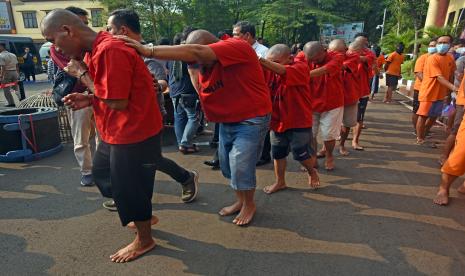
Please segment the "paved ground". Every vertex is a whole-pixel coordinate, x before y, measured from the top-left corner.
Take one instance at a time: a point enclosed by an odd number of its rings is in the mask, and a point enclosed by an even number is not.
[[[243,228],[231,225],[231,218],[221,218],[215,213],[234,199],[227,182],[218,171],[212,171],[201,164],[213,151],[204,147],[200,154],[187,157],[179,155],[173,147],[164,148],[165,155],[187,167],[199,170],[201,175],[201,192],[197,202],[187,205],[179,202],[180,187],[165,175],[158,173],[153,200],[153,210],[160,218],[160,223],[152,230],[158,244],[156,249],[137,261],[126,264],[112,264],[108,256],[133,238],[133,233],[120,227],[117,215],[101,208],[102,199],[96,188],[79,188],[79,172],[70,147],[57,155],[43,160],[26,164],[12,164],[0,163],[0,267],[4,275],[39,275],[43,274],[66,275],[86,274],[91,275],[182,275],[186,274],[219,275],[465,275],[465,198],[453,193],[453,199],[449,207],[434,207],[431,201],[440,177],[436,161],[439,150],[413,145],[414,140],[409,121],[410,112],[400,104],[384,105],[376,102],[369,105],[367,116],[367,125],[362,142],[367,148],[365,152],[353,152],[346,158],[338,157],[336,171],[329,173],[320,170],[323,187],[315,192],[307,188],[305,176],[294,161],[290,162],[287,178],[290,189],[271,196],[257,191],[258,212],[251,226]],[[259,189],[273,181],[272,165],[257,169]],[[440,137],[441,128],[435,128],[436,137]]]

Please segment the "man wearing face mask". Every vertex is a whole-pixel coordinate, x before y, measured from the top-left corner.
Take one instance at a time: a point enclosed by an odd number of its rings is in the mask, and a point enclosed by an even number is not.
[[[448,53],[453,38],[449,35],[443,35],[437,39],[437,53],[434,54],[428,57],[424,66],[422,83],[419,94],[420,105],[417,114],[419,117],[417,123],[417,141],[416,143],[420,145],[425,143],[425,138],[427,126],[426,123],[429,116],[431,124],[442,114],[443,101],[450,89],[454,92],[457,91],[457,87],[453,83],[454,72],[456,67],[454,58],[450,55]]]
[[[399,43],[395,51],[389,55],[386,61],[385,67],[386,73],[386,83],[388,88],[383,101],[385,103],[389,103],[392,101],[392,97],[393,91],[397,89],[398,80],[401,78],[401,66],[404,61],[404,57],[403,53],[404,49],[404,45],[401,43]]]
[[[418,119],[418,115],[416,114],[418,110],[420,104],[418,99],[419,95],[419,90],[420,90],[423,78],[423,71],[425,63],[428,57],[433,54],[437,52],[436,45],[436,39],[432,39],[428,44],[427,53],[424,54],[418,57],[417,61],[415,63],[414,71],[415,75],[414,90],[413,101],[412,108],[413,106],[412,115],[412,122],[416,134],[416,127]]]

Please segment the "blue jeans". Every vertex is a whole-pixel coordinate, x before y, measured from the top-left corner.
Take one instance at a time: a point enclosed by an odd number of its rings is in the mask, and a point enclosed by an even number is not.
[[[178,145],[179,146],[192,147],[193,145],[192,141],[196,133],[199,126],[200,126],[198,113],[196,107],[185,107],[181,101],[176,99],[177,98],[172,98],[174,110],[174,121],[175,133]]]
[[[371,80],[371,95],[377,94],[379,89],[379,76],[374,76]]]
[[[230,184],[234,190],[242,191],[255,189],[256,185],[256,164],[261,155],[265,137],[269,129],[270,115],[266,115],[245,120],[238,123],[224,123],[220,124],[219,137],[219,158],[222,174],[227,178],[231,180]]]

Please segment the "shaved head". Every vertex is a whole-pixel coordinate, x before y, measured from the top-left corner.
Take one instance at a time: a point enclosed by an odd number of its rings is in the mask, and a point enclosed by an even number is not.
[[[41,23],[41,28],[42,34],[56,32],[60,30],[64,26],[77,26],[81,27],[85,26],[81,19],[75,14],[67,10],[63,9],[56,9],[48,13]]]
[[[342,39],[335,39],[331,41],[328,47],[329,50],[332,51],[344,53],[346,50],[346,45],[344,40]]]
[[[197,44],[206,45],[214,43],[219,41],[219,40],[216,36],[209,32],[205,30],[195,30],[189,34],[186,40],[186,44]]]
[[[308,59],[311,59],[319,53],[324,51],[324,47],[323,46],[320,42],[316,41],[312,41],[305,44],[303,50]]]
[[[349,45],[349,50],[354,52],[362,50],[365,46],[364,41],[362,40],[357,40],[357,39]]]
[[[273,46],[267,51],[266,58],[268,60],[285,65],[291,63],[292,61],[291,52],[290,48],[287,45],[283,44],[277,44]]]
[[[365,47],[368,47],[368,39],[366,37],[362,36],[359,36],[355,38],[354,42],[359,42],[363,43],[364,48]]]
[[[82,59],[84,55],[85,51],[90,51],[94,40],[97,34],[85,24],[81,18],[75,14],[65,9],[55,9],[48,13],[41,23],[41,30],[42,34],[46,40],[53,43],[56,50],[71,58],[78,59]]]
[[[307,43],[306,43],[303,49],[303,51],[308,60],[315,63],[322,63],[326,56],[326,52],[324,47],[320,42],[316,41],[312,41]]]
[[[269,49],[267,53],[268,54],[278,57],[289,56],[291,52],[289,47],[287,45],[283,44],[276,44]]]

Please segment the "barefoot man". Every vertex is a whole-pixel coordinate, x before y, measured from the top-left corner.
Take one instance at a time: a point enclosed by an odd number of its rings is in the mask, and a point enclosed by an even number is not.
[[[223,175],[231,180],[230,184],[235,191],[237,199],[235,203],[222,209],[219,214],[223,216],[228,216],[240,212],[232,222],[237,225],[246,225],[251,221],[256,211],[254,196],[256,184],[255,165],[261,153],[264,139],[269,127],[271,108],[270,92],[265,82],[263,73],[257,56],[250,44],[243,40],[234,38],[222,41],[212,34],[204,30],[198,30],[191,33],[187,38],[185,45],[171,46],[144,46],[136,41],[125,37],[121,37],[134,47],[144,56],[168,60],[179,60],[191,63],[196,63],[200,66],[199,83],[199,96],[206,115],[210,122],[220,123],[220,138],[219,153],[220,165]]]
[[[436,39],[432,39],[429,43],[427,51],[429,51],[422,55],[416,60],[414,70],[415,77],[414,88],[413,102],[412,107],[413,107],[412,114],[412,123],[416,134],[416,127],[418,119],[418,115],[416,114],[418,110],[419,106],[419,91],[420,91],[423,78],[423,72],[424,66],[428,57],[433,54],[437,52],[436,45]]]
[[[364,45],[359,41],[355,41],[350,44],[347,53],[344,49],[345,57],[343,68],[344,100],[344,112],[341,130],[341,134],[339,151],[342,156],[347,156],[349,153],[345,146],[345,142],[347,139],[351,128],[357,126],[357,118],[360,84],[360,78],[358,68],[360,57],[360,52]],[[330,51],[335,46],[332,41],[329,46]]]
[[[92,94],[73,93],[64,98],[65,104],[75,110],[91,106],[93,107],[97,129],[102,141],[99,145],[94,160],[94,166],[103,163],[109,163],[109,173],[111,177],[111,197],[114,198],[122,225],[134,222],[137,229],[136,237],[132,243],[110,256],[111,260],[118,263],[131,261],[154,248],[155,242],[151,234],[152,198],[155,173],[156,156],[160,156],[160,132],[162,128],[162,120],[157,101],[152,78],[143,61],[134,50],[126,46],[124,42],[115,39],[107,32],[95,32],[81,21],[74,13],[61,9],[54,9],[43,19],[41,26],[42,34],[47,40],[55,44],[58,49],[71,59],[69,67],[74,69],[67,72],[78,77],[91,90]],[[87,53],[88,68],[80,62]],[[138,81],[133,81],[136,74]],[[91,86],[93,78],[96,82]]]
[[[443,101],[449,90],[457,91],[457,88],[452,84],[453,80],[455,68],[455,60],[448,52],[452,41],[452,37],[448,35],[443,35],[438,38],[437,43],[437,53],[430,56],[427,59],[424,67],[422,84],[419,95],[419,100],[420,104],[417,113],[419,117],[417,123],[417,141],[416,143],[420,145],[425,143],[426,129],[428,129],[442,113]],[[427,119],[429,118],[429,124],[427,124]]]
[[[360,53],[360,59],[358,69],[358,71],[360,82],[359,98],[357,116],[357,124],[354,130],[353,138],[352,142],[352,146],[354,150],[363,151],[364,149],[359,143],[359,141],[363,127],[364,118],[368,103],[371,87],[370,79],[373,77],[373,68],[377,66],[375,62],[376,58],[374,53],[368,48],[368,37],[366,33],[360,33],[355,36],[355,42],[359,42],[363,44],[363,47]]]
[[[313,115],[313,143],[315,150],[317,145],[316,141],[319,130],[321,129],[321,134],[324,144],[322,149],[316,156],[326,157],[325,163],[325,167],[329,172],[335,168],[333,152],[335,146],[336,140],[340,133],[340,127],[342,122],[344,99],[341,73],[344,56],[337,52],[327,52],[321,43],[316,41],[306,43],[303,51],[297,55],[296,60],[307,60],[310,68],[310,85]]]
[[[450,187],[455,180],[459,177],[465,173],[465,120],[463,120],[458,131],[455,143],[456,143],[454,148],[443,166],[441,170],[442,174],[439,190],[436,196],[433,201],[435,204],[442,205],[447,205],[449,202],[449,193]],[[461,187],[457,190],[461,193],[465,193],[465,183],[463,183]],[[463,87],[463,80],[462,85]]]
[[[294,62],[290,49],[287,45],[281,44],[276,44],[267,51],[266,59],[260,58],[260,62],[265,69],[265,78],[270,89],[273,108],[271,123],[271,139],[272,156],[274,160],[274,168],[276,179],[276,183],[264,188],[265,193],[270,194],[278,191],[287,188],[285,181],[286,159],[291,149],[294,159],[302,164],[308,172],[309,176],[309,186],[315,188],[319,186],[319,180],[317,172],[313,167],[316,161],[315,151],[310,147],[310,140],[312,137],[312,120],[311,99],[309,83],[310,79],[309,73],[309,68],[307,62],[301,61]]]

